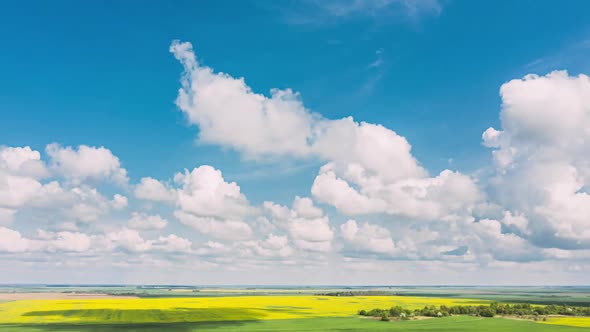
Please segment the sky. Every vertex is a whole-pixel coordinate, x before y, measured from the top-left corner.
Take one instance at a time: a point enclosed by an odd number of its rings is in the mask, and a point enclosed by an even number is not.
[[[60,1],[6,1],[0,13],[0,283],[322,285],[533,285],[585,285],[590,268],[590,77],[590,2],[517,1],[384,0],[177,1],[173,2],[117,1],[78,2]]]

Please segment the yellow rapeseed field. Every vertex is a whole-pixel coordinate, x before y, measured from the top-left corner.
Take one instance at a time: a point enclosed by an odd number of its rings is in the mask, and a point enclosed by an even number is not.
[[[0,303],[0,323],[26,323],[30,324],[59,322],[64,323],[149,323],[245,320],[272,319],[291,319],[317,317],[332,317],[353,316],[361,309],[384,308],[399,305],[410,309],[423,307],[427,305],[479,305],[487,302],[477,300],[395,296],[362,296],[346,297],[305,295],[303,296],[248,296],[226,297],[164,298],[135,299],[131,298],[37,300],[22,300]]]
[[[590,327],[590,317],[550,317],[546,320],[548,321],[541,322],[547,324],[563,325],[581,327]]]

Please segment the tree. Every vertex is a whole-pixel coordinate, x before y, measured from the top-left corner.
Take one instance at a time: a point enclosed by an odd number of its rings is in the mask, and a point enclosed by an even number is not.
[[[479,315],[483,317],[494,317],[495,313],[489,308],[485,308],[481,310],[480,309]]]
[[[403,308],[400,306],[394,306],[389,309],[389,315],[393,317],[397,317],[400,316],[401,313],[403,313]]]

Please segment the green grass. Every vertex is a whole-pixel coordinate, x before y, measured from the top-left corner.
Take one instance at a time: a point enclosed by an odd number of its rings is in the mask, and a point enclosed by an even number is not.
[[[277,320],[234,322],[202,323],[148,324],[119,325],[63,325],[55,324],[40,326],[12,325],[13,326],[0,325],[0,332],[108,332],[112,331],[135,332],[153,332],[160,331],[181,332],[204,331],[241,331],[245,332],[262,331],[268,332],[273,331],[399,331],[422,332],[430,331],[439,332],[471,332],[475,331],[488,332],[525,332],[529,331],[542,332],[567,332],[586,331],[590,329],[553,325],[539,324],[527,321],[520,321],[497,318],[481,318],[464,316],[413,321],[380,322],[375,320],[354,317],[350,318],[318,318],[287,320]]]
[[[105,324],[111,326],[115,324],[149,324],[169,324],[174,323],[205,322],[251,320],[260,320],[264,318],[266,312],[245,308],[185,308],[179,307],[170,310],[158,309],[128,309],[124,310],[114,309],[94,309],[60,310],[32,311],[23,314],[23,316],[32,316],[41,318],[46,317],[58,316],[66,318],[73,317],[81,320],[80,324]],[[270,310],[288,310],[276,308]]]

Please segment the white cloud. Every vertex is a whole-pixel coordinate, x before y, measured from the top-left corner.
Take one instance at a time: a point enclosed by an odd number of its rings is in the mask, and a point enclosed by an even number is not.
[[[249,241],[241,242],[239,246],[241,254],[247,256],[252,256],[255,258],[267,258],[272,257],[283,258],[291,256],[295,251],[289,246],[289,242],[287,236],[278,236],[271,233],[267,237],[266,239],[258,241]]]
[[[310,219],[302,218],[296,218],[292,219],[287,227],[291,236],[297,240],[302,240],[310,242],[328,242],[332,240],[333,236],[333,231],[332,231],[327,217],[323,217],[319,218]]]
[[[152,243],[142,238],[138,231],[130,229],[121,229],[121,230],[112,232],[107,234],[105,239],[110,247],[121,248],[127,251],[134,252],[144,252],[150,250],[152,246]]]
[[[292,205],[293,211],[298,215],[304,218],[319,218],[323,216],[323,212],[319,207],[314,206],[313,202],[310,198],[306,197],[302,197],[296,196]]]
[[[316,138],[312,146],[313,151],[323,160],[332,161],[336,168],[344,169],[358,166],[370,175],[377,174],[386,181],[393,181],[413,177],[423,177],[428,174],[417,162],[411,153],[411,146],[404,137],[391,130],[380,125],[365,123],[366,122],[357,123],[350,117],[337,120],[325,120],[317,123]]]
[[[185,238],[180,237],[174,234],[171,234],[167,236],[161,236],[156,240],[152,242],[152,246],[155,250],[159,250],[167,252],[187,253],[192,251],[192,242]]]
[[[108,210],[108,206],[102,195],[98,194],[95,189],[81,188],[74,188],[71,192],[75,197],[75,202],[70,206],[65,206],[63,209],[67,217],[86,223],[98,220],[100,216],[104,215]]]
[[[314,197],[325,203],[331,204],[348,214],[367,213],[388,213],[431,218],[439,217],[469,205],[480,196],[473,181],[460,173],[445,171],[435,178],[429,178],[427,173],[411,154],[411,146],[406,139],[395,132],[380,125],[356,122],[350,117],[334,120],[327,119],[306,109],[296,93],[289,90],[272,90],[270,98],[253,92],[243,78],[237,79],[223,73],[216,73],[210,68],[199,64],[190,43],[173,42],[170,49],[185,68],[176,105],[186,114],[190,123],[199,126],[199,134],[202,141],[233,148],[250,158],[262,158],[270,156],[286,156],[298,158],[312,157],[331,162],[321,172],[312,189]],[[357,191],[355,186],[361,187],[361,192]]]
[[[30,147],[0,147],[0,169],[11,174],[35,178],[42,178],[49,175],[44,163],[41,160],[39,152],[31,149]]]
[[[337,176],[331,164],[328,164],[321,168],[320,172],[315,179],[311,190],[313,197],[320,202],[327,203],[335,207],[343,213],[349,215],[375,213],[386,211],[387,203],[380,198],[370,198],[360,193],[345,180]]]
[[[501,118],[503,130],[487,129],[483,136],[484,144],[495,149],[493,153],[497,169],[496,175],[492,182],[494,197],[505,209],[518,212],[528,223],[521,220],[516,227],[526,226],[533,242],[543,246],[574,247],[590,247],[590,196],[587,190],[590,186],[590,112],[590,79],[587,75],[570,76],[564,71],[555,71],[545,76],[531,75],[505,83],[501,88],[502,104]]]
[[[115,194],[113,197],[113,201],[112,199],[111,204],[115,209],[122,209],[128,206],[128,201],[127,197],[124,196],[119,194]]]
[[[184,65],[185,73],[181,80],[182,85],[177,100],[177,105],[187,116],[190,123],[199,126],[199,136],[202,141],[231,147],[252,158],[268,156],[289,156],[300,157],[315,156],[321,159],[343,163],[358,163],[370,171],[378,172],[388,179],[425,175],[425,171],[418,165],[410,153],[411,147],[405,139],[383,126],[365,123],[357,123],[350,117],[337,120],[330,120],[310,112],[304,107],[297,94],[289,90],[272,90],[270,98],[253,92],[246,84],[243,78],[237,79],[223,73],[215,73],[211,68],[198,64],[191,44],[174,42],[170,49],[178,60]]]
[[[381,254],[392,254],[396,248],[388,230],[380,226],[367,223],[363,223],[359,228],[355,220],[349,220],[340,226],[341,235],[346,242],[355,250],[364,251]]]
[[[83,254],[88,257],[109,252],[122,251],[127,254],[146,253],[156,254],[160,252],[173,253],[191,253],[192,242],[187,239],[171,234],[152,240],[146,240],[135,230],[125,228],[102,234],[91,235],[79,232],[64,231],[56,232],[38,230],[36,238],[26,238],[16,231],[0,227],[0,237],[7,240],[0,244],[0,252],[42,252],[48,254],[53,254],[62,252]]]
[[[251,206],[245,195],[241,193],[240,187],[234,182],[226,182],[223,177],[222,172],[208,165],[203,165],[190,171],[186,170],[175,174],[174,179],[175,188],[168,186],[153,178],[143,178],[135,188],[135,197],[146,200],[174,203],[177,208],[173,215],[184,224],[189,226],[201,233],[216,239],[227,240],[239,240],[250,239],[253,234],[252,228],[243,219],[257,214],[257,209]]]
[[[207,241],[203,246],[195,251],[196,254],[202,256],[217,256],[228,253],[231,249],[229,247],[222,243],[214,241]]]
[[[223,240],[242,240],[251,238],[253,233],[251,227],[246,223],[240,220],[222,219],[221,220],[210,217],[195,216],[195,215],[178,210],[174,212],[174,216],[184,224],[191,227],[201,233],[212,237],[213,238]]]
[[[59,178],[46,183],[40,182],[50,175],[38,151],[33,150],[29,147],[0,147],[0,224],[7,225],[13,221],[19,210],[25,209],[32,212],[41,219],[55,223],[91,222],[107,214],[113,209],[121,209],[126,207],[128,203],[127,197],[115,193],[111,202],[95,189],[85,184],[75,184],[71,181],[62,184]],[[54,171],[58,168],[65,167],[64,170],[71,170],[70,165],[78,159],[71,157],[79,153],[78,161],[82,160],[82,164],[91,163],[87,158],[92,158],[92,153],[88,154],[87,147],[82,148],[77,152],[69,148],[63,149],[56,144],[48,145],[48,150],[56,154],[51,166]],[[80,174],[74,171],[73,178],[79,178]]]
[[[286,231],[289,236],[297,248],[304,250],[323,252],[329,252],[332,248],[333,231],[328,217],[324,215],[322,210],[314,205],[310,198],[306,198],[296,197],[290,209],[284,206],[268,201],[263,204],[265,210],[278,228]]]
[[[297,95],[290,90],[281,91],[273,90],[270,97],[254,93],[246,84],[243,78],[237,79],[223,73],[218,73],[198,63],[189,43],[173,43],[171,50],[186,68],[177,102],[178,107],[186,114],[189,122],[198,126],[201,141],[231,147],[249,158],[262,158],[276,156],[285,156],[299,158],[315,158],[329,162],[321,170],[312,187],[313,198],[332,205],[345,214],[388,214],[427,220],[452,218],[456,215],[469,215],[472,208],[484,198],[473,179],[460,173],[446,170],[431,178],[411,154],[411,146],[404,137],[382,126],[363,122],[359,123],[349,117],[337,120],[327,119],[306,109]],[[307,250],[330,251],[333,234],[329,222],[320,209],[310,209],[311,200],[297,198],[291,209],[271,202],[265,202],[264,207],[275,225],[286,232],[297,248]],[[215,211],[218,204],[208,204],[210,211]],[[200,221],[199,226],[210,224]]]
[[[502,135],[501,136],[502,132],[490,127],[482,134],[483,145],[487,147],[496,148],[500,147],[501,145],[500,139]]]
[[[103,147],[90,147],[85,145],[81,145],[76,149],[69,147],[63,147],[58,144],[54,143],[46,146],[46,151],[50,158],[50,168],[58,174],[69,180],[77,184],[87,179],[99,180],[108,179],[120,184],[126,184],[128,180],[126,169],[122,168],[119,160],[110,150]]]
[[[25,238],[17,231],[4,227],[0,227],[0,252],[7,252],[12,253],[23,252],[27,251],[31,248],[32,244],[30,240]]]
[[[412,155],[412,147],[403,136],[380,125],[358,122],[349,117],[332,121],[306,109],[297,93],[290,90],[272,90],[269,96],[254,93],[244,81],[199,65],[189,44],[174,43],[171,49],[186,68],[177,102],[191,124],[198,126],[201,141],[233,148],[248,158],[261,159],[270,157],[309,158],[326,162],[312,184],[311,197],[296,197],[290,207],[266,201],[260,209],[252,206],[236,182],[226,181],[219,170],[206,165],[176,174],[173,181],[162,182],[146,176],[135,186],[131,199],[119,194],[105,196],[89,183],[105,181],[127,184],[127,172],[109,149],[82,145],[75,148],[51,144],[47,146],[48,168],[38,152],[28,147],[0,147],[0,226],[15,222],[17,229],[0,227],[0,250],[7,258],[26,254],[34,259],[64,261],[64,257],[91,258],[106,256],[126,257],[135,264],[161,262],[176,254],[195,254],[214,267],[230,266],[238,271],[269,267],[274,263],[304,265],[311,270],[324,263],[338,272],[339,261],[358,263],[356,268],[389,269],[404,260],[417,261],[409,269],[428,261],[435,267],[425,269],[436,274],[443,265],[466,264],[470,269],[518,266],[529,261],[558,261],[575,271],[583,271],[590,254],[590,156],[590,79],[583,75],[572,77],[561,71],[544,76],[531,75],[502,85],[502,129],[488,128],[482,135],[483,145],[492,149],[496,172],[491,179],[471,177],[448,169],[431,176]],[[168,224],[170,205],[153,213],[132,212],[125,229],[108,215],[114,210],[134,206],[133,198],[174,205],[173,217],[200,233],[197,248],[192,249],[194,239],[161,232]],[[349,215],[374,214],[368,223],[349,220],[334,231],[331,219],[313,201],[333,205],[339,213]],[[48,228],[28,237],[18,221],[30,217],[30,222],[47,221]],[[368,259],[387,259],[387,264],[376,264]]]
[[[175,176],[175,182],[181,184],[181,188],[177,190],[178,196],[177,206],[183,211],[197,216],[221,218],[221,219],[238,218],[251,214],[254,210],[249,204],[248,200],[240,191],[240,187],[234,182],[229,183],[225,182],[221,172],[210,166],[205,165],[194,169],[190,172],[186,169],[184,173],[177,173]]]
[[[332,164],[327,164],[321,169],[312,186],[312,194],[317,200],[334,206],[340,211],[348,215],[379,213],[384,213],[428,220],[441,219],[456,213],[468,213],[483,196],[473,180],[469,177],[460,173],[444,170],[439,176],[432,178],[408,178],[390,181],[378,175],[368,175],[365,169],[358,165],[350,164],[346,170],[340,171],[341,177],[337,175],[338,169]]]
[[[64,187],[56,180],[44,185],[36,192],[29,205],[34,208],[41,209],[47,212],[45,217],[62,218],[87,223],[93,222],[107,214],[114,208],[122,208],[126,206],[127,202],[127,198],[121,195],[115,194],[111,202],[106,198],[95,188],[83,185],[77,187],[69,188]]]
[[[157,230],[165,228],[169,222],[165,219],[164,219],[159,215],[149,215],[142,213],[134,212],[129,220],[128,224],[129,228],[133,229],[142,230]]]
[[[502,221],[503,224],[509,227],[513,227],[516,230],[524,234],[530,234],[528,219],[522,214],[513,214],[509,211],[505,211],[504,217]]]
[[[264,201],[263,206],[264,210],[270,213],[270,217],[277,221],[281,223],[284,221],[288,220],[291,215],[291,211],[288,207],[269,201]]]
[[[43,186],[36,179],[28,177],[10,175],[5,173],[0,170],[0,207],[11,208],[17,208],[21,207],[30,201],[41,188]]]
[[[141,179],[140,183],[136,185],[134,192],[136,198],[150,201],[173,202],[176,194],[174,190],[168,187],[159,181],[153,178],[149,177],[145,177]]]
[[[92,247],[93,238],[84,233],[64,231],[55,233],[41,230],[38,230],[38,237],[44,241],[45,250],[52,251],[81,252],[88,252]]]
[[[540,250],[531,245],[529,242],[515,234],[502,232],[501,225],[499,221],[487,219],[483,219],[476,223],[471,224],[470,230],[472,233],[468,236],[469,250],[475,252],[478,256],[480,260],[485,260],[487,255],[491,255],[493,259],[505,261],[528,261],[542,259],[540,256]]]
[[[40,159],[40,153],[28,147],[4,147],[0,146],[0,225],[7,225],[12,223],[14,216],[18,210],[30,202],[42,187],[42,185],[39,179],[49,175],[44,164]]]
[[[251,238],[253,233],[251,227],[241,219],[257,212],[247,200],[246,196],[241,193],[240,188],[235,182],[225,182],[221,172],[208,165],[204,165],[194,169],[190,172],[186,169],[184,173],[177,173],[173,181],[182,187],[176,189],[178,210],[174,212],[175,217],[185,224],[202,233],[217,239],[230,240]]]
[[[287,154],[304,155],[308,153],[306,141],[312,133],[310,124],[313,116],[306,110],[298,99],[298,95],[290,90],[273,90],[271,99],[253,92],[242,79],[237,79],[222,73],[214,73],[210,68],[199,65],[194,54],[190,43],[180,43],[174,42],[169,49],[185,67],[186,73],[182,80],[182,87],[179,91],[177,105],[187,116],[191,123],[199,125],[199,138],[205,142],[231,146],[248,154],[258,155],[265,154]]]

